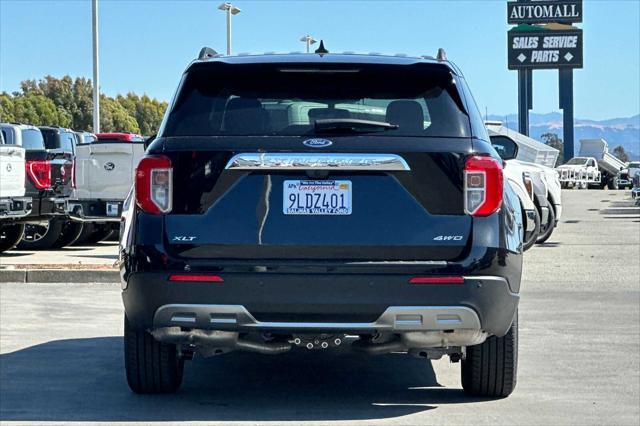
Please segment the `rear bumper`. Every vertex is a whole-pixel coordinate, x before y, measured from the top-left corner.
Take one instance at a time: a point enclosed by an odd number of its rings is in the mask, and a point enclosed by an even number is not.
[[[129,275],[123,294],[126,316],[134,328],[150,330],[167,327],[183,327],[209,330],[297,332],[322,331],[336,331],[359,333],[442,330],[461,328],[484,331],[491,335],[505,335],[512,321],[519,301],[519,295],[513,292],[505,278],[493,276],[465,276],[464,283],[447,285],[421,284],[408,284],[412,275],[396,274],[264,273],[223,273],[224,282],[169,282],[169,272],[138,272]]]
[[[32,212],[25,218],[34,220],[40,218],[46,218],[52,216],[66,215],[66,198],[58,197],[48,197],[44,198],[33,198],[32,207]]]
[[[83,222],[120,222],[123,200],[105,200],[97,199],[95,200],[69,200],[67,204],[67,213],[72,220]]]
[[[7,219],[15,219],[23,217],[28,215],[32,210],[32,197],[12,197],[10,198],[4,198],[0,199],[0,218]]]

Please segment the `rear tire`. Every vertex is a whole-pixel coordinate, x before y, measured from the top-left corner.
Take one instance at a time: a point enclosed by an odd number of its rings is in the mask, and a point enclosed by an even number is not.
[[[111,229],[109,225],[103,224],[94,224],[94,231],[86,240],[85,244],[96,244],[102,241],[106,238],[111,234]]]
[[[0,226],[0,253],[4,252],[11,249],[17,245],[21,239],[23,235],[25,226],[24,224],[5,224]]]
[[[69,221],[64,221],[63,225],[62,230],[60,235],[54,244],[52,248],[62,248],[72,244],[76,241],[81,234],[83,229],[83,225],[81,222]]]
[[[65,221],[60,219],[51,219],[44,225],[26,224],[24,234],[21,241],[18,245],[18,248],[22,250],[38,250],[49,249],[53,247],[60,235]]]
[[[618,190],[619,188],[618,182],[617,178],[610,178],[608,181],[607,186],[609,190]]]
[[[509,396],[516,387],[517,379],[518,343],[518,318],[517,313],[507,334],[502,337],[491,336],[484,343],[466,348],[466,358],[462,361],[461,370],[462,385],[465,393],[472,396],[496,398],[503,398]]]
[[[550,205],[549,210],[548,219],[546,224],[541,224],[540,228],[540,232],[536,242],[538,244],[544,243],[549,239],[553,232],[555,228],[555,213],[554,209]]]
[[[145,394],[174,393],[180,386],[182,381],[184,364],[178,353],[176,345],[160,343],[154,339],[152,335],[145,331],[137,331],[132,328],[125,315],[124,330],[125,369],[128,385],[134,393]]]

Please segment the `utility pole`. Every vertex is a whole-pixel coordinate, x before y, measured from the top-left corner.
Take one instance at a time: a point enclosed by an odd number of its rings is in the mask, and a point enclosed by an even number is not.
[[[93,133],[100,133],[100,121],[99,88],[99,51],[98,28],[98,0],[92,0],[92,37],[93,59]]]
[[[227,2],[220,4],[218,9],[226,12],[226,26],[227,48],[227,52],[226,50],[227,55],[231,55],[232,49],[232,15],[235,15],[241,12],[241,10],[232,4]]]
[[[300,37],[300,41],[305,43],[306,47],[306,53],[310,53],[310,47],[311,45],[316,43],[316,40],[311,36],[307,34],[301,38]]]

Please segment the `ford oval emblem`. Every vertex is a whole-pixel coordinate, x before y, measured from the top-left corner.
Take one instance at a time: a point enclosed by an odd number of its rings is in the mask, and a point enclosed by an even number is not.
[[[104,164],[104,169],[107,171],[111,171],[115,169],[115,164],[112,162],[108,162]]]
[[[309,139],[304,141],[303,144],[306,146],[314,148],[322,148],[327,147],[333,144],[331,141],[325,139],[315,138],[313,139]]]

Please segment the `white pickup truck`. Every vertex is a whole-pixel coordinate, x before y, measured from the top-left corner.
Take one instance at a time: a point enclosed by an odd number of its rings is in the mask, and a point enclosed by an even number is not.
[[[4,135],[0,132],[0,253],[10,249],[16,245],[22,237],[24,230],[24,224],[17,221],[19,219],[28,215],[32,208],[32,197],[25,197],[25,151],[22,147],[5,144]]]
[[[581,147],[578,156],[571,159],[566,163],[556,168],[559,174],[561,182],[564,188],[572,186],[580,188],[595,187],[613,189],[618,189],[621,187],[631,187],[632,184],[626,173],[621,173],[626,169],[626,165],[620,160],[609,152],[608,147],[608,143],[603,139],[590,139],[588,140],[581,140]]]
[[[126,133],[102,133],[97,135],[97,140],[86,143],[80,143],[76,145],[76,158],[75,165],[76,187],[74,192],[67,204],[67,211],[71,219],[95,226],[99,226],[116,229],[119,225],[123,202],[132,187],[136,166],[143,156],[145,150],[143,137],[139,135]]]

